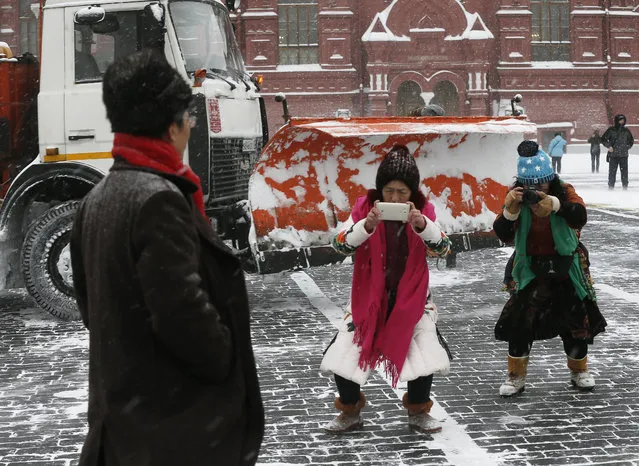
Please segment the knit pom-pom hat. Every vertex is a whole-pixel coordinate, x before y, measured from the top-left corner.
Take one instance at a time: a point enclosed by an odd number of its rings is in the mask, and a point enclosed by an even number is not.
[[[392,181],[397,180],[404,182],[410,189],[413,194],[419,191],[420,175],[415,159],[406,146],[397,144],[392,148],[382,161],[378,169],[376,177],[376,190],[381,193],[385,185]]]
[[[517,168],[517,181],[521,184],[527,186],[545,183],[551,181],[555,176],[551,160],[548,154],[541,150],[536,142],[529,140],[525,140],[519,145],[517,149],[519,156]]]

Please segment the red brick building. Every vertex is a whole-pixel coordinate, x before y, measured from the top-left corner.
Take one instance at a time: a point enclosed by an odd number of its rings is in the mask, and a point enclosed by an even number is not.
[[[36,15],[39,8],[39,0],[0,0],[0,42],[4,42],[9,45],[14,55],[18,55],[25,52],[30,52],[37,55],[37,31],[38,23]]]
[[[451,115],[502,115],[510,113],[510,99],[518,92],[525,98],[521,105],[530,119],[540,125],[540,135],[544,140],[558,129],[574,141],[587,139],[594,126],[607,126],[615,113],[625,113],[635,133],[639,137],[639,0],[245,0],[241,0],[241,8],[234,16],[236,31],[249,71],[265,76],[264,89],[272,131],[282,123],[281,106],[272,100],[277,92],[286,93],[291,113],[298,116],[331,116],[339,109],[349,109],[353,115],[401,115],[424,103],[438,103]],[[37,23],[32,0],[0,0],[0,40],[8,43],[17,54],[26,51],[37,53],[35,35]]]
[[[540,125],[540,135],[544,140],[556,131],[562,131],[574,141],[587,139],[596,125],[607,126],[615,113],[625,113],[639,137],[639,0],[365,0],[246,0],[235,18],[237,31],[249,71],[265,75],[264,89],[272,128],[281,124],[281,108],[273,102],[272,95],[284,91],[292,114],[302,116],[328,116],[343,108],[349,108],[353,115],[386,115],[405,114],[420,104],[434,102],[443,106],[449,115],[502,115],[510,113],[510,100],[518,92],[525,98],[521,105],[530,119]]]

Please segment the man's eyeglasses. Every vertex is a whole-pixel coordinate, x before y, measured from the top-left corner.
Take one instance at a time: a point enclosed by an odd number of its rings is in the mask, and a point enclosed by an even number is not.
[[[180,125],[186,124],[191,129],[195,127],[197,123],[197,117],[189,112],[189,110],[184,110],[181,114],[177,115],[174,121]]]
[[[188,114],[188,112],[184,120],[187,125],[188,125],[190,129],[192,129],[196,126],[197,122],[197,117],[194,115]]]

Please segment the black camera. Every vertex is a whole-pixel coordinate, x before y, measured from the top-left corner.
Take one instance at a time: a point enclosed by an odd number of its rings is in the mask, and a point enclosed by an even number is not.
[[[541,200],[541,196],[538,193],[534,187],[530,187],[524,189],[522,196],[522,203],[528,205],[532,205],[536,204]]]

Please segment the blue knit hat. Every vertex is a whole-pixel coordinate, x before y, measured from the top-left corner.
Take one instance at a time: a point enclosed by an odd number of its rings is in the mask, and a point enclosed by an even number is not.
[[[517,148],[519,156],[517,171],[517,181],[523,185],[530,185],[539,184],[551,181],[555,176],[550,156],[541,150],[536,142],[529,140],[525,140]]]

